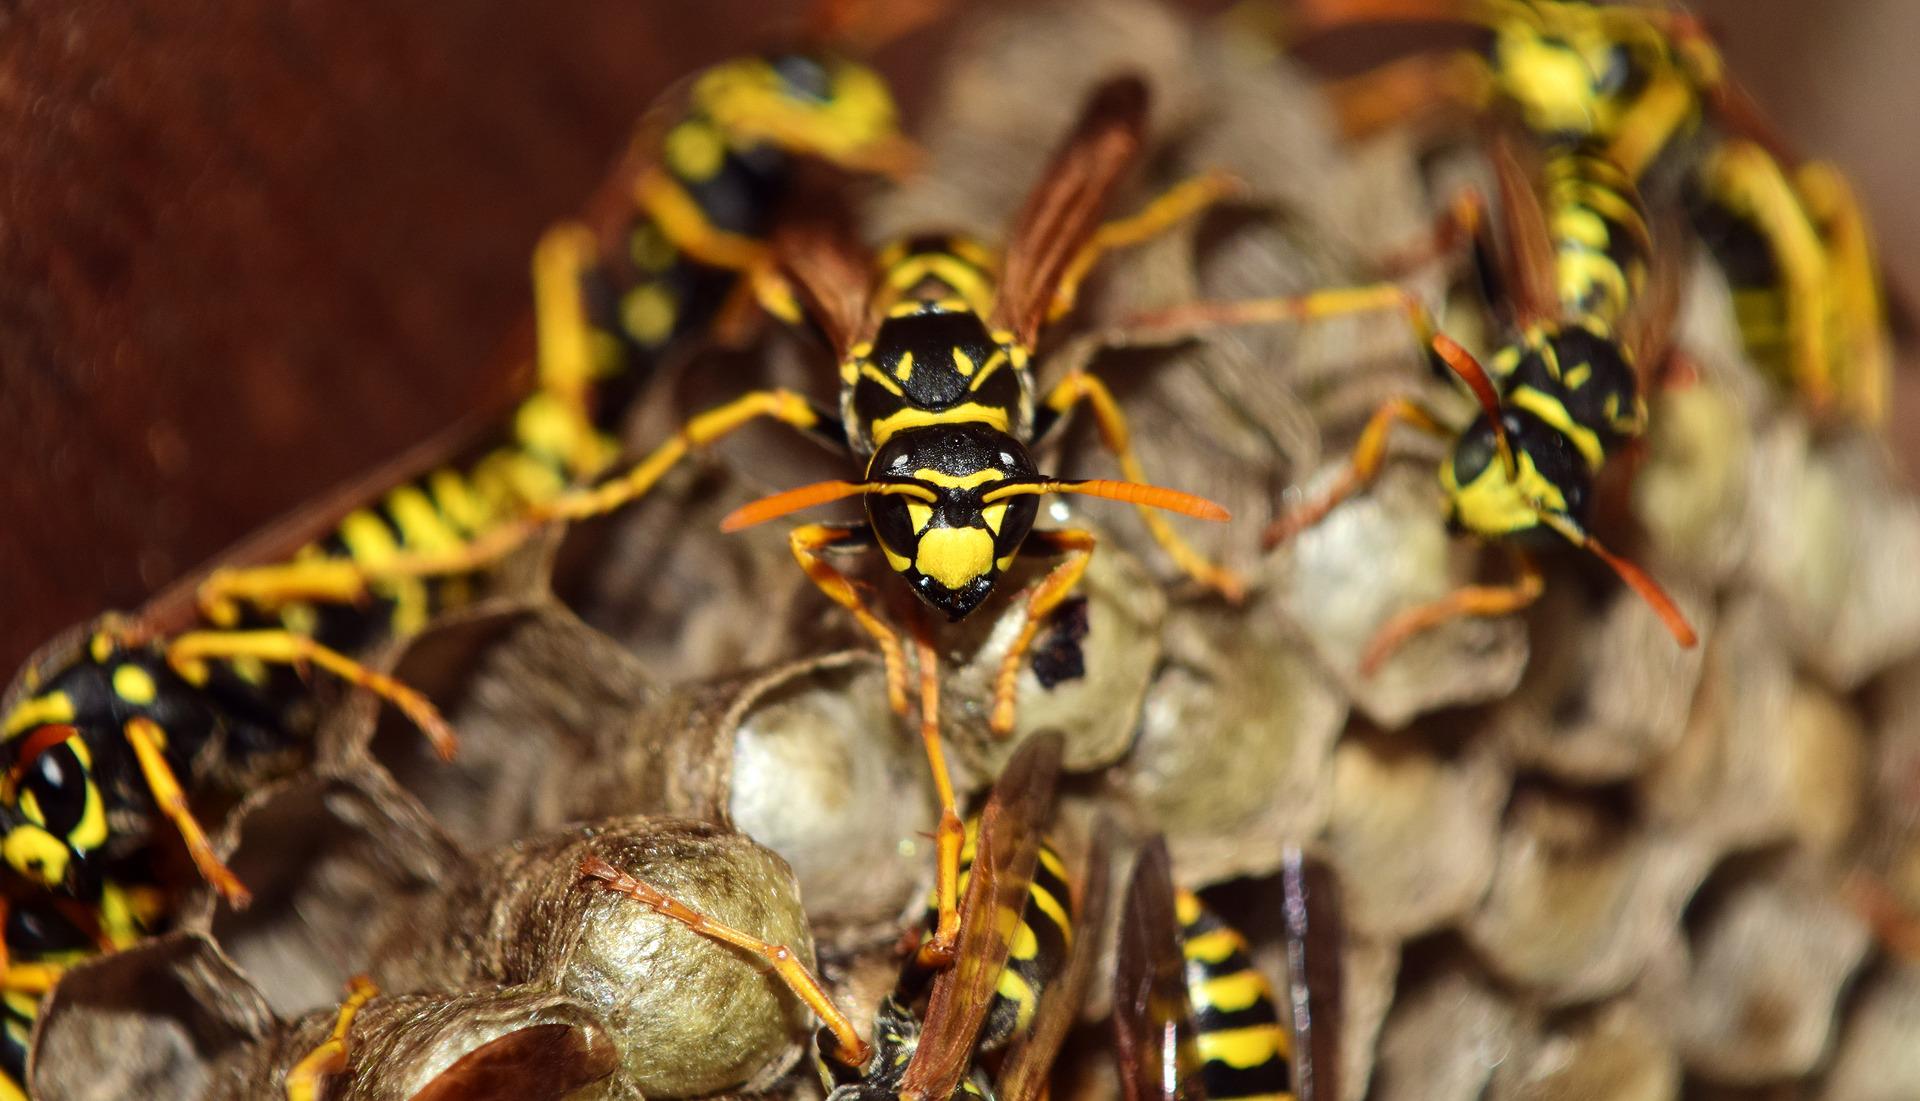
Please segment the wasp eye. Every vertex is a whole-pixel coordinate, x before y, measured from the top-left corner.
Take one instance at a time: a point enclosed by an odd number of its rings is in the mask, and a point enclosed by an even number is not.
[[[23,785],[23,792],[31,797],[43,826],[56,836],[64,837],[78,826],[86,806],[86,777],[78,757],[69,746],[61,743],[42,752],[33,760]]]

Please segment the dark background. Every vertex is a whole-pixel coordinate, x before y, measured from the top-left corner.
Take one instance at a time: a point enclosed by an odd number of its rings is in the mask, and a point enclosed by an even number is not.
[[[757,42],[777,6],[751,0],[635,4],[629,0],[327,0],[234,5],[210,0],[30,0],[0,7],[0,499],[0,571],[8,597],[0,623],[0,670],[10,669],[47,634],[107,607],[128,607],[264,523],[471,412],[510,401],[516,335],[524,342],[527,253],[544,224],[577,208],[598,182],[639,110],[674,78]],[[1878,223],[1884,258],[1902,286],[1920,286],[1914,119],[1920,96],[1909,51],[1920,38],[1920,6],[1903,0],[1720,0],[1698,6],[1715,19],[1733,63],[1793,140],[1848,167]],[[940,31],[900,41],[879,59],[911,103],[927,86]],[[1915,384],[1909,372],[1895,434],[1911,450]]]

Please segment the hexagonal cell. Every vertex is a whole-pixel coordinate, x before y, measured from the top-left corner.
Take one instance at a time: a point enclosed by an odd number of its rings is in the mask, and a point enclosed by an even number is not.
[[[1371,678],[1356,671],[1361,653],[1384,623],[1402,609],[1441,597],[1467,580],[1456,564],[1455,554],[1472,555],[1472,543],[1452,540],[1443,527],[1437,489],[1411,462],[1390,465],[1374,486],[1335,509],[1322,522],[1294,537],[1287,552],[1277,557],[1272,583],[1287,614],[1301,627],[1352,696],[1355,706],[1381,725],[1396,729],[1425,711],[1501,698],[1516,687],[1528,653],[1524,625],[1516,618],[1456,620],[1411,639]],[[1304,491],[1315,494],[1336,471],[1330,468],[1317,474]]]
[[[1502,830],[1498,866],[1487,899],[1463,927],[1467,939],[1497,975],[1528,987],[1550,1005],[1588,1000],[1618,992],[1634,979],[1663,936],[1668,935],[1711,862],[1689,847],[1658,842],[1626,817],[1618,797],[1528,784],[1517,789]]]
[[[1168,626],[1168,662],[1153,681],[1134,748],[1113,776],[1153,829],[1165,834],[1183,883],[1198,887],[1239,875],[1262,875],[1278,869],[1285,844],[1301,842],[1319,830],[1328,810],[1330,752],[1347,712],[1296,634],[1269,611],[1240,612],[1177,610]]]
[[[1532,1024],[1518,1007],[1491,984],[1467,953],[1423,945],[1413,949],[1423,959],[1418,976],[1403,976],[1399,990],[1381,1031],[1370,1097],[1385,1101],[1420,1098],[1435,1101],[1477,1101],[1485,1095],[1497,1069],[1529,1044]]]
[[[1920,1095],[1920,1047],[1913,1040],[1920,1032],[1920,965],[1895,961],[1883,965],[1865,979],[1846,1010],[1835,1051],[1817,1095],[1823,1101],[1893,1101]]]
[[[1807,1074],[1825,1057],[1834,1032],[1838,998],[1869,950],[1869,935],[1861,917],[1838,896],[1830,875],[1807,861],[1775,857],[1738,861],[1721,870],[1690,916],[1693,964],[1684,989],[1676,1037],[1688,1069],[1715,1080],[1736,1085],[1781,1081]]]
[[[1489,1097],[1530,1101],[1671,1101],[1681,1095],[1682,1072],[1670,1038],[1664,1035],[1633,1000],[1616,1000],[1544,1026],[1523,1057],[1502,1065]]]
[[[1344,870],[1347,919],[1355,929],[1384,938],[1405,940],[1473,910],[1491,882],[1500,820],[1511,777],[1505,765],[1482,742],[1455,756],[1443,756],[1415,739],[1385,734],[1346,739],[1334,753],[1333,803],[1326,841],[1334,864]]]
[[[1648,395],[1650,415],[1645,462],[1636,470],[1633,487],[1634,515],[1647,532],[1660,561],[1670,563],[1695,582],[1723,583],[1748,559],[1753,532],[1750,523],[1753,432],[1742,401],[1716,380],[1704,379],[1694,386],[1658,387]]]

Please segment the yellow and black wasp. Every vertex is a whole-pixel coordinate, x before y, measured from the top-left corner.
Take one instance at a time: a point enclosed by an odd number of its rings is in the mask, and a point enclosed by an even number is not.
[[[5,951],[4,979],[0,979],[0,1101],[26,1101],[26,1062],[40,1002],[66,968],[101,952],[122,949],[154,931],[163,907],[157,889],[107,882],[93,904],[42,893],[1,903],[0,942]]]
[[[1357,26],[1410,22],[1455,23],[1484,29],[1488,36],[1483,52],[1403,59],[1347,84],[1337,95],[1350,130],[1367,131],[1450,104],[1480,113],[1503,107],[1549,146],[1579,144],[1599,150],[1636,184],[1678,194],[1660,196],[1683,206],[1732,285],[1739,327],[1751,359],[1786,379],[1812,410],[1878,423],[1884,418],[1891,373],[1883,296],[1870,227],[1844,176],[1828,163],[1802,160],[1787,149],[1731,75],[1699,19],[1662,6],[1583,0],[1296,0],[1295,32],[1303,38]]]
[[[998,669],[989,726],[1003,736],[1014,727],[1017,674],[1040,626],[1080,580],[1095,544],[1091,532],[1034,529],[1039,495],[1075,493],[1135,503],[1158,541],[1187,574],[1235,598],[1242,583],[1189,548],[1153,509],[1224,521],[1225,510],[1192,495],[1147,485],[1113,396],[1095,376],[1077,372],[1037,399],[1030,369],[1044,322],[1070,308],[1078,283],[1103,251],[1143,239],[1223,196],[1232,186],[1224,177],[1206,176],[1180,185],[1132,218],[1100,225],[1099,213],[1142,147],[1147,93],[1138,79],[1121,78],[1099,88],[1025,203],[1003,255],[952,237],[914,237],[875,260],[828,214],[788,219],[775,230],[772,257],[779,271],[760,276],[762,300],[776,315],[811,318],[837,354],[841,387],[837,418],[793,390],[757,390],[695,417],[672,439],[636,465],[596,487],[559,497],[467,547],[366,570],[366,576],[460,574],[513,549],[545,522],[598,516],[642,497],[684,457],[754,421],[768,417],[841,446],[864,465],[864,479],[807,485],[744,506],[722,523],[732,531],[835,500],[863,497],[868,520],[852,525],[808,524],[791,532],[791,550],[806,574],[875,640],[885,661],[890,702],[899,714],[907,711],[907,666],[900,634],[874,612],[852,580],[828,559],[833,552],[874,548],[924,603],[955,620],[975,610],[1019,554],[1065,557],[1025,595],[1026,622]],[[938,686],[934,644],[915,628],[923,734],[943,808],[940,829],[942,920],[926,954],[936,959],[951,950],[956,876],[963,833],[937,732]],[[1040,475],[1028,451],[1034,440],[1083,401],[1090,405],[1127,481],[1067,481]]]
[[[1457,431],[1416,399],[1399,396],[1381,405],[1362,430],[1347,470],[1324,493],[1277,520],[1266,533],[1271,546],[1310,526],[1377,477],[1385,463],[1389,430],[1397,421],[1453,441],[1439,474],[1451,527],[1513,545],[1520,577],[1506,586],[1469,586],[1429,604],[1404,609],[1379,629],[1362,654],[1361,672],[1373,671],[1409,638],[1455,618],[1511,614],[1537,599],[1544,581],[1520,543],[1564,540],[1599,557],[1648,603],[1683,647],[1693,646],[1698,637],[1671,599],[1651,577],[1604,546],[1588,529],[1596,479],[1607,459],[1646,428],[1640,373],[1663,358],[1672,312],[1671,271],[1648,287],[1658,254],[1632,181],[1604,154],[1581,145],[1558,150],[1532,180],[1502,143],[1494,152],[1506,248],[1502,264],[1487,233],[1484,201],[1470,194],[1456,205],[1440,235],[1471,234],[1486,273],[1496,283],[1507,334],[1485,367],[1438,327],[1423,304],[1395,282],[1324,290],[1299,296],[1179,307],[1139,322],[1142,328],[1313,319],[1364,311],[1403,311],[1428,355],[1467,384],[1482,408],[1477,418]]]
[[[913,991],[926,983],[918,960],[908,959],[900,993],[885,997],[874,1019],[872,1043],[863,1039],[821,984],[789,951],[719,924],[636,878],[599,861],[583,865],[581,874],[695,930],[764,958],[824,1023],[815,1042],[829,1101],[935,1101],[971,1097],[1024,1101],[1044,1096],[1048,1071],[1092,977],[1106,894],[1106,861],[1098,846],[1090,853],[1076,908],[1062,863],[1041,840],[1060,763],[1061,743],[1056,735],[1039,735],[1023,743],[997,782],[978,822],[953,965],[934,976],[922,1010]],[[982,1059],[997,1053],[998,1073],[990,1078]]]
[[[1267,978],[1254,966],[1246,939],[1191,892],[1175,887],[1164,842],[1158,838],[1141,848],[1123,905],[1114,978],[1113,1023],[1123,1096],[1128,1101],[1303,1101],[1338,1097],[1339,1037],[1342,985],[1340,916],[1337,891],[1330,869],[1296,850],[1288,851],[1281,878],[1288,960],[1288,1007],[1283,1011]]]
[[[174,822],[204,877],[238,905],[246,890],[218,860],[187,804],[210,772],[253,752],[289,745],[302,686],[266,666],[318,666],[389,697],[427,730],[443,757],[453,753],[453,734],[426,699],[348,657],[423,627],[431,613],[465,595],[464,578],[436,585],[401,578],[367,593],[355,573],[343,587],[338,566],[456,547],[599,471],[616,453],[608,435],[651,366],[674,345],[705,330],[745,267],[765,262],[765,240],[797,158],[814,157],[862,170],[902,171],[913,156],[884,83],[871,69],[824,53],[791,52],[728,61],[692,78],[677,109],[656,111],[641,127],[600,230],[569,222],[549,231],[535,252],[538,389],[517,407],[504,440],[465,465],[437,465],[448,448],[441,441],[348,488],[238,552],[196,587],[195,596],[211,627],[182,630],[184,615],[148,613],[135,623],[108,622],[63,662],[38,663],[25,674],[26,692],[1,719],[0,856],[34,881],[85,897],[103,870],[143,847],[159,816]]]

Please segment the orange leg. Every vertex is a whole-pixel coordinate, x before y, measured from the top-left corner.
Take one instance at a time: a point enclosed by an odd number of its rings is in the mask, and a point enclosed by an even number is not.
[[[1094,265],[1105,253],[1145,242],[1216,203],[1240,193],[1244,187],[1236,178],[1224,172],[1214,171],[1185,180],[1162,194],[1136,214],[1102,224],[1068,264],[1049,310],[1048,320],[1057,320],[1070,312],[1076,303],[1080,286]]]
[[[627,896],[659,914],[706,936],[741,949],[770,963],[780,978],[822,1021],[835,1038],[836,1050],[830,1053],[842,1066],[863,1067],[872,1053],[851,1022],[834,1003],[817,977],[797,959],[790,947],[770,943],[726,925],[685,904],[643,880],[617,868],[597,856],[588,856],[581,861],[580,875],[597,881],[604,889]]]
[[[185,795],[164,756],[166,733],[155,723],[143,717],[134,717],[125,724],[123,732],[134,753],[157,806],[179,832],[198,871],[235,909],[243,908],[250,903],[251,894],[216,854],[204,830],[191,813]]]
[[[457,751],[457,738],[450,724],[424,695],[393,678],[370,669],[306,636],[283,630],[252,631],[196,631],[176,636],[165,643],[168,660],[190,680],[200,680],[205,660],[250,658],[269,663],[304,668],[309,662],[390,702],[420,728],[442,760],[452,760]]]
[[[1372,676],[1392,653],[1414,636],[1452,620],[1464,617],[1494,617],[1518,612],[1537,600],[1543,590],[1543,578],[1529,557],[1519,552],[1514,553],[1521,577],[1508,586],[1470,586],[1456,591],[1436,601],[1406,609],[1394,616],[1378,630],[1363,652],[1359,668],[1363,676]]]
[[[1318,523],[1341,502],[1372,483],[1383,467],[1389,433],[1394,422],[1404,422],[1434,435],[1444,435],[1448,432],[1433,414],[1410,398],[1393,398],[1381,405],[1369,419],[1351,455],[1348,467],[1323,494],[1282,516],[1269,526],[1263,536],[1266,547],[1271,547],[1290,540],[1300,532]]]
[[[939,684],[937,651],[922,619],[916,611],[913,632],[920,679],[921,735],[941,806],[937,835],[936,924],[934,935],[921,945],[917,956],[921,967],[941,968],[953,962],[958,936],[959,865],[965,836],[939,730]]]
[[[878,618],[868,606],[854,582],[825,560],[820,552],[832,547],[870,538],[865,528],[849,528],[823,524],[809,524],[794,529],[789,536],[793,555],[807,575],[823,593],[847,610],[879,646],[885,668],[889,703],[896,714],[907,714],[906,675],[904,654],[898,633]]]
[[[1029,593],[1026,600],[1025,621],[1019,634],[1003,659],[996,677],[990,727],[995,736],[1004,737],[1012,732],[1016,716],[1015,697],[1019,671],[1041,625],[1049,614],[1072,592],[1083,576],[1097,543],[1092,533],[1076,528],[1054,531],[1036,531],[1030,535],[1023,553],[1065,554],[1067,558],[1046,575]]]
[[[1104,446],[1117,458],[1126,479],[1138,483],[1147,483],[1145,472],[1132,449],[1127,421],[1110,391],[1095,375],[1074,373],[1061,380],[1045,401],[1048,407],[1063,417],[1083,400],[1092,408]],[[1181,569],[1195,580],[1236,603],[1245,598],[1245,583],[1234,573],[1208,560],[1183,540],[1159,511],[1141,505],[1138,510],[1151,535]]]
[[[1332,82],[1327,90],[1342,132],[1350,138],[1366,138],[1409,122],[1434,122],[1448,106],[1479,114],[1493,97],[1493,79],[1483,59],[1469,52],[1441,56],[1421,55],[1393,62],[1361,75]]]
[[[350,1031],[353,1021],[360,1009],[378,993],[378,989],[366,976],[357,976],[349,983],[348,996],[341,1006],[330,1037],[298,1061],[286,1074],[287,1101],[318,1101],[320,1089],[324,1081],[345,1071],[348,1065]]]

